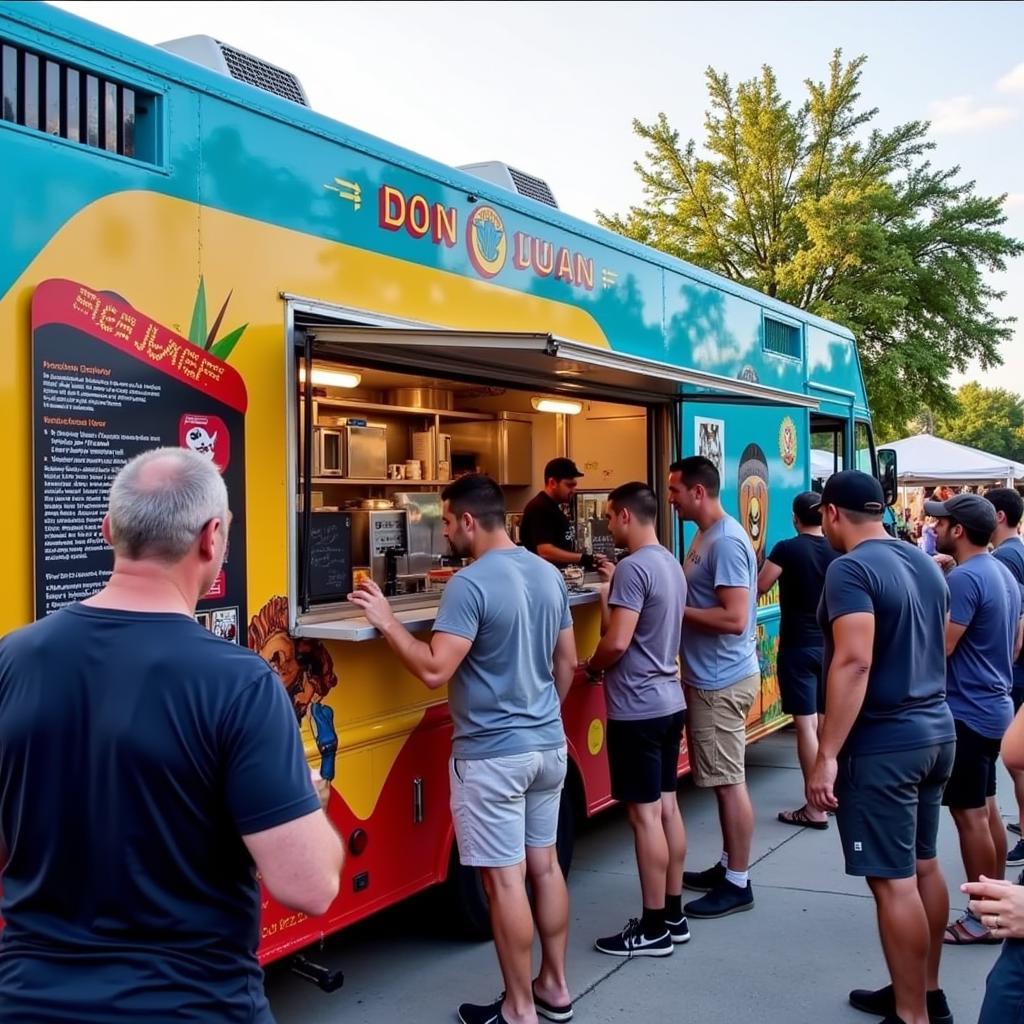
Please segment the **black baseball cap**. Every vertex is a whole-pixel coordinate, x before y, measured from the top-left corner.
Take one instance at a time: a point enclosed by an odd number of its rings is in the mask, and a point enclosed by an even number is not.
[[[804,517],[820,509],[822,502],[822,495],[813,491],[799,493],[794,499],[792,508],[794,513],[799,517]]]
[[[558,481],[583,477],[584,475],[577,467],[572,459],[563,457],[557,457],[549,461],[545,466],[544,475],[545,481],[552,478]]]
[[[983,497],[979,495],[965,493],[953,496],[945,502],[933,501],[924,501],[924,514],[937,518],[946,518],[954,520],[968,529],[991,534],[998,526],[996,512],[993,505]]]
[[[821,505],[830,505],[852,512],[861,512],[874,515],[882,513],[885,507],[885,500],[882,486],[876,478],[867,473],[857,470],[844,470],[830,476],[826,482],[821,495]]]

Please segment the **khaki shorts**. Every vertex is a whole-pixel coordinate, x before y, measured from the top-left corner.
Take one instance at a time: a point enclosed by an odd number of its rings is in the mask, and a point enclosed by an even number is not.
[[[733,785],[745,782],[746,719],[760,690],[761,680],[758,672],[725,688],[712,690],[686,685],[688,750],[690,764],[695,784],[702,788]]]
[[[461,863],[466,866],[503,867],[516,865],[524,861],[526,847],[544,848],[556,845],[560,798],[567,772],[567,747],[562,748],[484,759],[451,758],[449,767],[452,814]]]

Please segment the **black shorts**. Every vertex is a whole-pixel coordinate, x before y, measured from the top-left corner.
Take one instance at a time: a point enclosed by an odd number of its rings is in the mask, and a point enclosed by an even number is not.
[[[671,715],[646,720],[607,720],[607,749],[611,780],[611,793],[615,800],[627,803],[652,803],[660,800],[662,793],[676,791],[682,731],[684,727],[686,712],[682,710]]]
[[[935,858],[942,794],[953,765],[955,743],[949,742],[917,749],[874,754],[840,756],[835,792],[838,803],[836,817],[844,852],[847,875],[881,878],[907,878],[915,876],[917,860],[929,860]]]
[[[806,716],[824,713],[823,648],[808,648],[780,645],[777,662],[777,668],[782,700],[782,710],[786,715]]]
[[[983,736],[961,721],[955,721],[957,739],[955,759],[952,772],[943,797],[943,804],[954,809],[974,809],[984,807],[988,798],[996,795],[996,767],[1000,752],[1001,740]]]

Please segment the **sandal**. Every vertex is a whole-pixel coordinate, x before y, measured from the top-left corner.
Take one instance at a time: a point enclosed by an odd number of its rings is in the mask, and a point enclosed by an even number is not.
[[[981,944],[986,945],[1001,944],[1003,940],[992,936],[987,929],[983,935],[976,935],[966,928],[962,917],[946,928],[943,940],[944,944],[957,945],[968,945]]]
[[[779,812],[778,819],[781,823],[803,828],[808,828],[816,830],[826,830],[830,827],[828,821],[817,821],[810,818],[807,812],[806,806],[795,810]]]

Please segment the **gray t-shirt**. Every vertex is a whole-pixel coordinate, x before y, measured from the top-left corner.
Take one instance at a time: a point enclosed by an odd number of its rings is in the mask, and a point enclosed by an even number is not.
[[[747,534],[736,520],[726,515],[707,530],[698,532],[685,559],[684,568],[687,585],[687,607],[712,608],[719,605],[716,587],[745,587],[749,589],[749,621],[742,635],[715,634],[694,627],[687,629],[681,652],[684,680],[688,685],[707,690],[722,689],[760,672],[756,649],[757,609],[757,561]]]
[[[473,645],[448,685],[449,708],[454,727],[453,754],[462,759],[482,759],[562,747],[565,741],[558,697],[553,681],[553,654],[559,631],[572,625],[566,586],[558,570],[537,556],[519,547],[493,550],[454,576],[446,585],[433,630],[471,640]]]
[[[686,598],[686,581],[680,564],[672,554],[659,544],[650,544],[635,551],[617,565],[610,588],[609,605],[639,612],[639,617],[630,646],[618,661],[605,672],[605,687],[608,719],[631,721],[653,719],[673,714],[686,706],[676,664]]]

